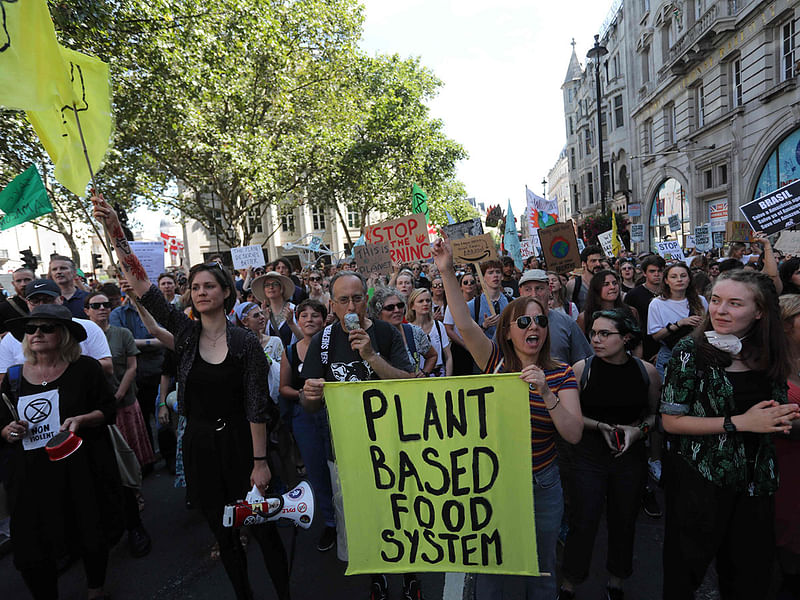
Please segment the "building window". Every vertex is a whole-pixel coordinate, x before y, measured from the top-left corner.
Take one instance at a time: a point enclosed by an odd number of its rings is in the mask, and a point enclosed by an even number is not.
[[[663,117],[664,121],[665,139],[668,146],[672,146],[677,142],[676,127],[677,126],[676,119],[676,109],[674,103],[670,103],[664,110],[664,114]]]
[[[587,175],[587,192],[588,196],[589,204],[594,204],[594,197],[593,172],[588,172]]]
[[[734,109],[743,105],[743,95],[742,80],[741,59],[739,58],[731,62],[731,104]]]
[[[615,53],[612,59],[612,71],[614,80],[620,76],[620,72],[619,55]]]
[[[718,185],[722,186],[723,185],[727,185],[728,181],[727,170],[727,164],[722,164],[724,165],[719,165],[718,170]]]
[[[360,216],[358,212],[348,208],[347,211],[347,217],[348,227],[352,229],[360,228],[361,223]]]
[[[781,82],[793,78],[795,42],[795,23],[793,18],[781,26]]]
[[[247,225],[248,231],[252,234],[259,233],[263,233],[263,227],[262,216],[259,210],[257,208],[251,210],[247,216]]]
[[[315,231],[319,230],[323,230],[326,228],[325,213],[324,208],[320,207],[314,207],[311,212],[312,218],[312,227]]]
[[[591,132],[589,128],[584,129],[584,137],[585,153],[587,156],[591,154],[592,138]]]
[[[578,185],[573,183],[572,187],[573,189],[572,193],[573,199],[572,197],[573,205],[576,211],[579,207],[579,197],[580,195],[578,189]]]
[[[572,116],[568,117],[568,122],[569,134],[570,136],[574,135],[574,124]]]
[[[281,224],[281,228],[282,232],[295,232],[295,218],[294,209],[290,208],[282,208],[280,214]]]
[[[708,169],[703,172],[704,184],[704,189],[709,189],[713,188],[713,173],[712,169]]]
[[[575,148],[571,146],[570,151],[570,165],[573,170],[576,168],[576,163]]]
[[[600,115],[600,121],[601,135],[603,140],[607,140],[608,136],[608,122],[607,113],[603,110],[601,110]]]
[[[698,129],[702,128],[705,124],[705,107],[704,86],[701,84],[695,87],[695,100],[696,120],[696,124]]]
[[[620,128],[624,126],[623,96],[621,94],[614,97],[613,101],[614,117],[614,124],[615,128]]]
[[[695,12],[695,21],[699,21],[703,15],[705,11],[705,0],[694,0]]]
[[[650,227],[650,247],[655,247],[656,242],[668,239],[683,241],[690,232],[690,214],[689,206],[684,189],[677,180],[670,178],[661,184],[652,201],[649,223]],[[682,226],[681,231],[676,232],[669,231],[669,216],[678,215]]]
[[[652,118],[645,121],[643,127],[643,147],[644,153],[648,154],[652,154],[654,150],[653,141],[653,122]]]
[[[642,51],[641,56],[642,66],[641,64],[642,80],[643,85],[650,81],[650,67],[649,63],[650,59],[650,47],[646,46]]]

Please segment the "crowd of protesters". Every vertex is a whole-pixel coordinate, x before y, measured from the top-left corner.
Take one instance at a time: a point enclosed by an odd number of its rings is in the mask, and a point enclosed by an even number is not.
[[[186,507],[202,513],[216,541],[212,553],[222,563],[237,598],[252,598],[242,531],[222,527],[222,508],[250,491],[282,493],[306,478],[314,489],[320,534],[315,546],[347,560],[344,516],[325,403],[325,383],[516,372],[529,386],[534,514],[541,577],[519,578],[528,599],[599,597],[587,585],[600,520],[605,516],[608,538],[604,599],[619,600],[636,566],[634,540],[640,513],[664,519],[663,598],[691,599],[715,561],[721,598],[800,598],[800,479],[791,468],[800,448],[800,312],[800,259],[774,252],[768,239],[757,232],[750,247],[733,242],[725,256],[694,252],[678,263],[648,252],[607,258],[599,246],[586,246],[575,274],[557,273],[533,256],[519,270],[510,256],[477,264],[454,264],[447,238],[432,243],[433,261],[398,265],[390,275],[364,277],[353,260],[298,269],[287,259],[234,273],[217,257],[188,271],[164,272],[153,286],[124,238],[115,213],[102,199],[95,199],[95,216],[106,224],[124,271],[115,283],[84,285],[69,257],[53,256],[45,279],[24,268],[13,273],[15,296],[0,304],[2,392],[12,399],[57,390],[62,428],[88,441],[79,459],[49,462],[44,448],[23,446],[29,425],[7,405],[0,405],[0,470],[7,492],[0,508],[0,545],[12,548],[14,562],[34,598],[57,598],[57,572],[65,559],[83,559],[89,598],[103,598],[109,549],[126,533],[130,555],[142,559],[158,541],[142,525],[142,482],[160,458],[185,494]],[[291,598],[290,565],[274,522],[246,528],[259,547],[278,598]],[[479,574],[474,585],[477,600],[501,599],[511,576]],[[75,500],[55,510],[42,510],[42,480],[51,479]],[[389,598],[387,576],[373,573],[362,597],[378,600]],[[411,600],[425,597],[415,573],[405,573],[400,598]],[[120,445],[131,452],[127,464],[107,460]],[[90,387],[75,384],[82,378],[96,382]]]

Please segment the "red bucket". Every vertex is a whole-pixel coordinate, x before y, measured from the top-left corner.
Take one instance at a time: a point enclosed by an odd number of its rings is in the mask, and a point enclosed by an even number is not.
[[[62,431],[50,439],[45,446],[46,451],[49,457],[50,461],[57,461],[68,457],[80,447],[82,443],[82,438],[69,431]]]

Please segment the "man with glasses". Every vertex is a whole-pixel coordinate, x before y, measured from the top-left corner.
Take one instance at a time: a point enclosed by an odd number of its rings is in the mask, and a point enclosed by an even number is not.
[[[87,334],[87,338],[79,344],[83,354],[99,361],[105,372],[109,374],[113,373],[113,367],[110,348],[105,335],[100,327],[88,319],[73,318],[73,321],[83,326]],[[61,289],[52,279],[36,279],[26,285],[24,292],[29,311],[42,304],[63,304]],[[11,335],[6,335],[0,343],[0,382],[12,365],[25,363],[25,358],[22,348],[22,343]]]
[[[332,279],[330,284],[332,309],[336,316],[337,321],[327,326],[313,337],[307,351],[301,374],[306,380],[298,401],[306,410],[315,411],[323,406],[325,382],[354,382],[371,380],[412,378],[415,370],[409,359],[400,332],[388,323],[379,320],[373,321],[366,317],[367,300],[367,283],[361,274],[350,271],[339,271]],[[371,585],[371,600],[386,600],[388,584],[384,575],[373,575]],[[334,495],[337,525],[340,536],[344,534],[341,495]],[[406,584],[406,591],[412,593],[420,588],[413,577]],[[346,560],[340,547],[339,558]],[[402,598],[415,598],[419,596],[408,595]]]
[[[28,315],[29,311],[25,296],[25,288],[34,278],[34,274],[32,270],[23,267],[16,270],[12,276],[12,282],[16,295],[0,303],[0,332],[6,332],[4,324],[6,320],[17,318]]]

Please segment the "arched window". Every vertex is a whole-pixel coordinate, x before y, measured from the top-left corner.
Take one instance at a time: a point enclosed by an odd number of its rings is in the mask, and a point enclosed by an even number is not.
[[[654,250],[657,242],[668,240],[679,240],[683,246],[684,236],[690,234],[690,212],[685,192],[680,182],[672,177],[663,182],[657,191],[653,199],[650,215],[650,248]],[[677,215],[681,224],[681,231],[671,232],[669,228],[669,216]]]
[[[800,178],[800,129],[796,129],[785,137],[771,154],[765,163],[760,174],[753,198],[755,199],[772,192]]]

